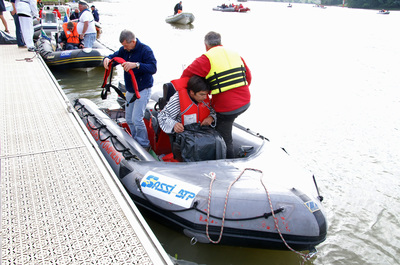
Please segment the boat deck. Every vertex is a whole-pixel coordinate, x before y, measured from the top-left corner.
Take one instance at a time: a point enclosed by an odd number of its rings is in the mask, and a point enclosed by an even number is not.
[[[52,74],[39,56],[15,45],[0,45],[0,71],[1,75],[0,94],[0,149],[1,171],[1,232],[2,264],[81,264],[85,263],[100,264],[173,264],[170,259],[121,185],[102,155]],[[10,31],[15,32],[12,18],[5,12]]]

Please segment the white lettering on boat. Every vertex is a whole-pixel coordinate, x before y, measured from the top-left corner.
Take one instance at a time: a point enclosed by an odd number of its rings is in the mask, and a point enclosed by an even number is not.
[[[163,175],[155,172],[149,171],[143,178],[141,182],[142,191],[146,194],[150,195],[165,201],[187,208],[191,206],[193,201],[197,194],[201,189],[200,187],[169,177]]]

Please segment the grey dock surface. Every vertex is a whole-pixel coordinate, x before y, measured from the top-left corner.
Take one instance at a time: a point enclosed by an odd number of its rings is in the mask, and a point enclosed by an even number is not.
[[[15,45],[0,45],[0,149],[1,173],[1,264],[172,264],[170,259],[121,185],[88,133],[52,74],[39,56]],[[8,20],[10,30],[14,31],[13,20]]]

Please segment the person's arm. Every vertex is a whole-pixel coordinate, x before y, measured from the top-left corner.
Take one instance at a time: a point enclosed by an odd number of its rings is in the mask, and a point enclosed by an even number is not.
[[[202,55],[192,62],[183,72],[181,77],[192,77],[193,75],[197,75],[201,77],[206,77],[208,74],[211,68],[211,65],[209,59],[204,55]]]
[[[30,8],[34,19],[35,18],[39,20],[40,19],[39,14],[37,7],[37,2],[35,1],[30,1]]]
[[[84,36],[89,26],[89,21],[85,21],[82,23],[84,23],[83,27],[82,32],[80,35],[80,39],[84,39]]]
[[[135,73],[142,73],[155,74],[157,71],[157,61],[155,58],[153,51],[148,47],[146,47],[143,51],[143,57],[142,61],[138,62],[140,66],[138,69],[136,62],[134,66]]]
[[[216,125],[216,121],[217,119],[215,110],[208,104],[206,104],[207,108],[211,111],[210,112],[209,116],[202,121],[201,126],[208,126],[215,127]]]
[[[166,133],[171,133],[176,132],[178,133],[183,131],[183,124],[181,123],[180,114],[180,109],[179,94],[176,92],[170,99],[168,103],[160,113],[159,113],[157,118],[161,129]]]
[[[107,57],[106,56],[103,60],[103,65],[105,69],[108,69],[109,61],[115,57],[122,57],[123,59],[123,53],[122,53],[124,49],[123,48],[122,46],[120,49]]]

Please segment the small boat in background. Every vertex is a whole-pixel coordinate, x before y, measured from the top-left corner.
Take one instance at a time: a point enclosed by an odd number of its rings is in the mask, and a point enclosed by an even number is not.
[[[390,11],[383,9],[381,10],[379,10],[378,14],[390,14]]]
[[[170,16],[166,18],[166,22],[169,23],[181,24],[184,25],[193,23],[195,16],[191,13],[186,12],[182,12],[174,15]]]
[[[246,12],[251,10],[247,7],[245,7],[241,4],[237,5],[232,4],[228,5],[223,4],[225,5],[218,6],[213,8],[214,11],[231,12]]]
[[[56,42],[54,37],[50,39],[48,37],[40,36],[36,43],[36,47],[38,52],[42,57],[45,62],[49,68],[54,69],[71,69],[78,68],[86,70],[90,70],[96,67],[101,67],[104,57],[109,55],[112,51],[108,49],[96,40],[92,48],[88,48],[68,50],[61,50],[58,46]]]

